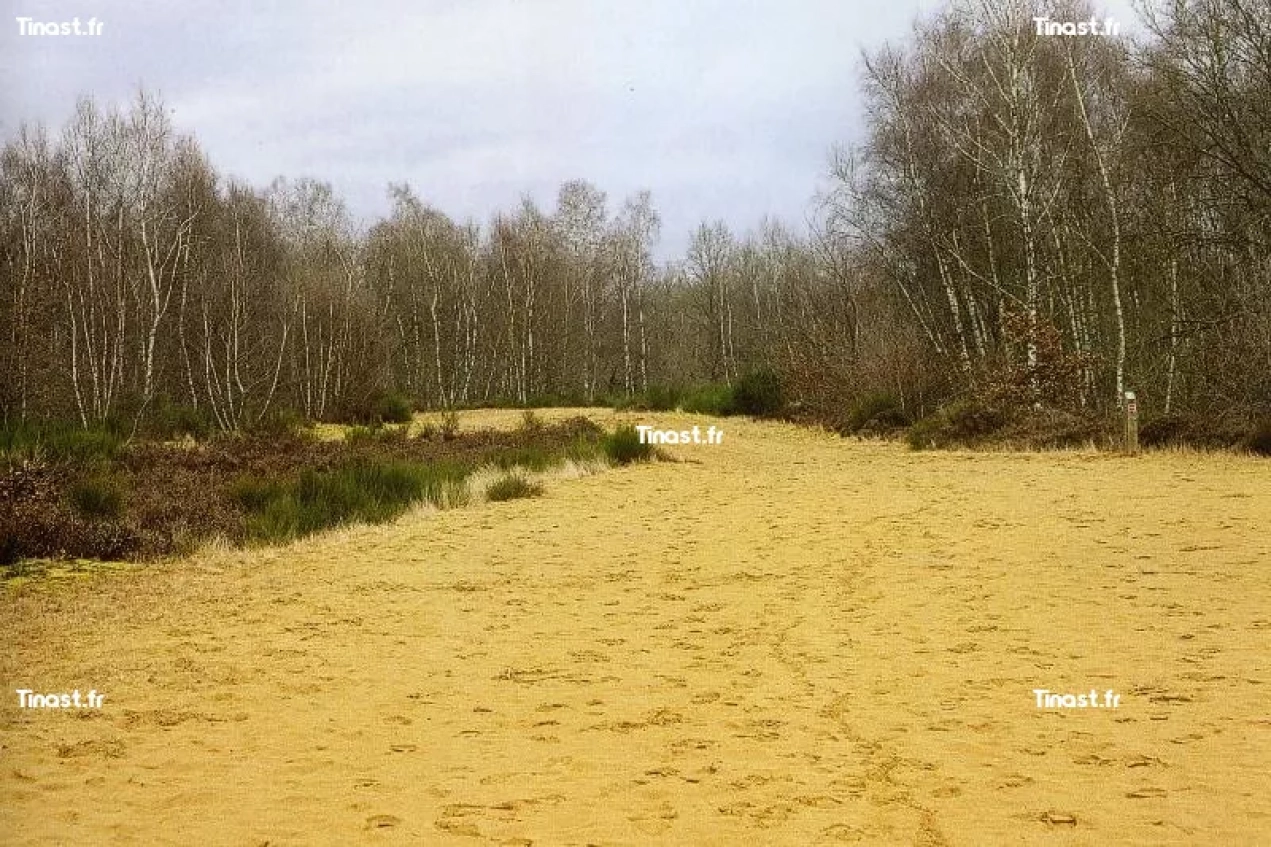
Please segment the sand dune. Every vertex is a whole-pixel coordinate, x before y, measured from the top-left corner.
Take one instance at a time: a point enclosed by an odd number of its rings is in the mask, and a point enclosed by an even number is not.
[[[1271,838],[1271,463],[1237,456],[913,453],[895,445],[856,443],[789,426],[726,420],[723,445],[670,448],[681,460],[550,483],[545,498],[410,516],[394,525],[348,529],[281,549],[218,553],[129,573],[11,587],[0,596],[6,643],[0,654],[0,842],[7,844],[1044,844],[1255,844]],[[15,689],[104,691],[100,711],[19,710]],[[1033,691],[1114,690],[1122,696],[1118,709],[1037,709]],[[638,416],[671,429],[694,423],[690,416]],[[465,424],[516,420],[510,412],[465,417]]]

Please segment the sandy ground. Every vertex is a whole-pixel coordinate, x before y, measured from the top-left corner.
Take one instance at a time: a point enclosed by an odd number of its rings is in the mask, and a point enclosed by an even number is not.
[[[543,499],[410,515],[395,525],[350,529],[279,550],[209,553],[179,564],[8,588],[0,598],[5,644],[0,653],[0,844],[32,844],[1046,844],[1254,844],[1271,842],[1271,462],[1230,456],[912,453],[898,446],[847,441],[790,426],[725,420],[725,444],[672,449],[683,460],[552,483]],[[104,691],[102,710],[19,710],[16,689]],[[1035,688],[1064,693],[1115,690],[1119,709],[1038,709]],[[654,414],[640,420],[677,427],[700,419]]]

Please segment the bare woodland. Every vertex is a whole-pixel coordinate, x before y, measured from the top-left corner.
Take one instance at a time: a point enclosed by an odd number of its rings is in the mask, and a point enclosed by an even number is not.
[[[1030,19],[1041,13],[1069,21],[1092,17],[1086,5],[1023,2],[962,4],[917,24],[909,39],[862,57],[867,127],[862,143],[834,153],[828,189],[810,205],[809,227],[770,222],[747,235],[704,221],[679,261],[655,262],[660,216],[648,192],[618,200],[582,179],[562,185],[553,209],[528,200],[483,222],[453,220],[408,184],[390,186],[391,214],[359,227],[327,183],[305,178],[252,187],[224,178],[160,102],[144,92],[122,111],[84,99],[61,132],[28,124],[7,141],[0,156],[0,400],[4,420],[138,421],[165,405],[194,408],[221,429],[238,430],[284,408],[314,419],[336,418],[378,393],[400,393],[432,409],[553,399],[584,403],[670,384],[732,382],[753,369],[775,368],[807,410],[824,415],[868,392],[892,391],[915,417],[1012,374],[1024,388],[1021,401],[1100,414],[1114,410],[1127,387],[1138,391],[1145,411],[1246,420],[1271,411],[1271,7],[1261,0],[1166,0],[1144,12],[1148,34],[1141,39],[1037,37]]]

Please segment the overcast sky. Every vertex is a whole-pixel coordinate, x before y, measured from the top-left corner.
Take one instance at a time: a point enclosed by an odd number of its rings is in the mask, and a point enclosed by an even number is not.
[[[584,177],[608,193],[613,210],[626,195],[647,187],[664,221],[660,256],[679,254],[699,220],[721,218],[741,234],[770,214],[801,229],[813,195],[823,185],[830,146],[858,139],[861,126],[856,78],[861,50],[904,37],[915,16],[942,7],[942,0],[458,0],[281,3],[267,0],[0,0],[7,13],[0,34],[0,134],[7,136],[24,120],[61,128],[81,93],[105,102],[126,102],[141,84],[162,96],[180,130],[195,135],[219,171],[264,186],[277,175],[315,177],[332,183],[358,219],[366,223],[387,211],[386,184],[407,181],[425,201],[462,220],[512,208],[526,192],[550,210],[561,182]],[[22,37],[17,18],[87,23],[94,15],[104,25],[98,37]],[[1134,19],[1127,0],[1100,3],[1128,23]]]

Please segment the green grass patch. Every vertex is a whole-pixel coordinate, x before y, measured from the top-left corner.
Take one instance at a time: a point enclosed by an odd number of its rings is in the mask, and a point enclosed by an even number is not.
[[[398,518],[412,503],[428,501],[442,507],[456,505],[466,499],[465,479],[471,471],[470,466],[454,462],[420,463],[386,460],[361,460],[330,470],[305,469],[294,482],[287,483],[253,478],[239,479],[230,494],[246,514],[246,535],[251,541],[277,542],[305,536],[326,529],[354,522],[381,523]]]
[[[518,474],[506,474],[486,487],[486,498],[493,502],[497,502],[542,496],[543,488],[540,484],[530,481]]]
[[[680,406],[685,412],[718,416],[726,416],[734,414],[736,410],[733,389],[726,384],[718,383],[698,386],[685,392],[680,399]]]
[[[604,454],[614,463],[620,465],[626,465],[640,461],[650,461],[654,456],[654,451],[652,445],[641,443],[639,434],[635,427],[630,425],[626,425],[618,428],[615,432],[604,437],[601,443]]]
[[[86,429],[69,423],[17,423],[0,427],[0,456],[10,462],[31,459],[78,464],[87,464],[114,459],[121,451],[126,440],[121,427],[112,423]]]
[[[546,448],[538,446],[526,446],[524,447],[506,448],[500,451],[492,457],[492,464],[503,470],[509,470],[515,467],[521,467],[538,473],[561,463],[561,456]]]

